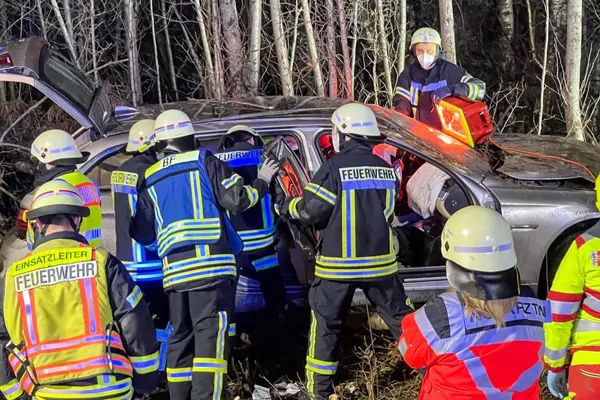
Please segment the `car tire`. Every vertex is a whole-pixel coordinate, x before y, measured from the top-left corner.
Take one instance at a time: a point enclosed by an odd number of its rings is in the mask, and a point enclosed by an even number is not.
[[[584,232],[578,231],[569,234],[563,238],[552,248],[548,252],[543,264],[540,276],[540,280],[538,288],[538,297],[544,299],[545,299],[547,294],[551,287],[554,278],[562,260],[574,240]]]

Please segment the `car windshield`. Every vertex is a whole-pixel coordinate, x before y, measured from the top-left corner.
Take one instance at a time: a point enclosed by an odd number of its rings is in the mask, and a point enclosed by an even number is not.
[[[88,114],[93,101],[96,88],[91,79],[77,69],[71,66],[67,60],[58,53],[51,50],[46,47],[42,52],[40,63],[40,80],[52,87],[59,92],[84,112]]]

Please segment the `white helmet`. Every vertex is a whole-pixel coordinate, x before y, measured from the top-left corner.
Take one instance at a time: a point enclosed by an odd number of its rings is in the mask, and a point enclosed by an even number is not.
[[[74,140],[70,134],[60,129],[53,129],[41,133],[34,141],[31,146],[31,155],[44,164],[61,165],[74,165],[86,161],[90,153],[80,153]]]
[[[468,206],[454,213],[448,220],[443,229],[441,238],[442,256],[447,259],[447,276],[451,285],[470,296],[484,300],[508,298],[518,295],[519,289],[519,283],[518,272],[516,268],[517,259],[510,227],[502,215],[491,209],[480,206]]]
[[[160,142],[178,138],[188,136],[194,133],[193,125],[187,114],[179,110],[168,110],[161,113],[157,118],[154,125],[154,131],[156,135],[156,140]]]
[[[126,152],[143,152],[154,146],[156,142],[156,135],[154,131],[155,120],[145,119],[137,122],[130,128],[128,142],[126,149]]]
[[[376,117],[370,107],[360,103],[348,103],[338,108],[333,114],[331,120],[337,130],[345,135],[361,137],[369,139],[378,139],[382,138],[381,134],[378,128]]]

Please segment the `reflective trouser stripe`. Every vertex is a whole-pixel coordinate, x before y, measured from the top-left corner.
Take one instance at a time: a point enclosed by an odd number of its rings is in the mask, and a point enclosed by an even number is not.
[[[12,380],[5,384],[0,386],[0,390],[7,400],[12,400],[17,398],[23,394],[23,390],[20,386],[16,379],[12,379]]]
[[[104,398],[119,399],[129,399],[131,394],[133,394],[132,378],[127,378],[119,381],[110,382],[103,382],[96,385],[86,386],[73,386],[47,385],[41,386],[36,390],[35,397],[41,399],[93,399]]]
[[[221,398],[223,387],[223,375],[227,373],[227,363],[224,359],[226,340],[226,333],[228,325],[227,316],[227,312],[221,310],[218,314],[218,325],[216,349],[216,359],[224,363],[224,368],[220,371],[214,371],[214,385],[213,400],[220,400]]]

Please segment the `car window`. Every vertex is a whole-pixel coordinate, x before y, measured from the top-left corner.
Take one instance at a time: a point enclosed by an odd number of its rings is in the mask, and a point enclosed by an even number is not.
[[[95,182],[102,191],[110,191],[110,179],[112,172],[121,167],[124,162],[131,158],[132,156],[121,152],[117,152],[103,160],[86,175]]]

